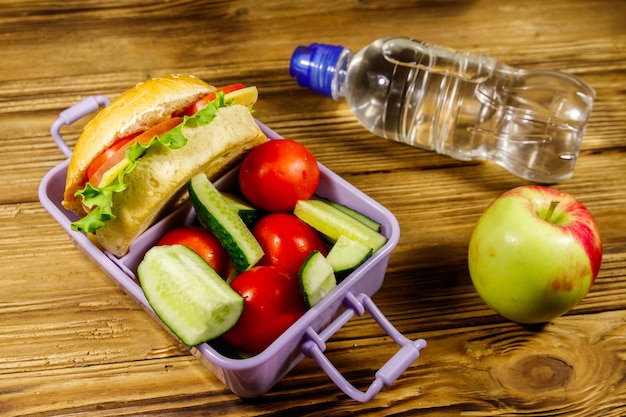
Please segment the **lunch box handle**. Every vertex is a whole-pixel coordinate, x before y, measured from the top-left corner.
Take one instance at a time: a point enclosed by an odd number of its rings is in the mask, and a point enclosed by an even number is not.
[[[383,387],[391,385],[420,355],[420,350],[426,347],[426,341],[422,339],[413,341],[402,335],[387,319],[368,295],[362,293],[355,297],[351,292],[347,292],[344,301],[347,308],[319,334],[310,327],[306,331],[307,340],[301,345],[302,352],[308,357],[312,357],[337,386],[347,395],[360,402],[367,402],[373,399]],[[375,374],[375,379],[365,392],[358,390],[348,381],[342,375],[323,353],[326,349],[326,341],[356,314],[360,316],[368,312],[385,332],[401,347]]]
[[[52,125],[50,131],[55,143],[67,158],[71,157],[72,152],[60,133],[61,128],[66,125],[70,125],[87,115],[95,111],[101,106],[105,106],[109,104],[110,100],[107,96],[100,95],[89,96],[68,108],[60,113],[59,116]]]

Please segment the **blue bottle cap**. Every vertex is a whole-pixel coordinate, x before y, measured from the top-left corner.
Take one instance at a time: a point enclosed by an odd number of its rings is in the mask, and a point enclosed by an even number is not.
[[[341,46],[335,45],[321,44],[313,43],[307,47],[305,46],[298,46],[294,51],[290,63],[290,75],[295,78],[300,86],[309,88],[313,91],[324,94],[332,98],[332,82],[335,74],[336,66],[342,53],[345,48]]]

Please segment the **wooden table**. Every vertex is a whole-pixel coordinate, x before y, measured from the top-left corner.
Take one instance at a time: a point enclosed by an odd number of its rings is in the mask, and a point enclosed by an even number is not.
[[[618,1],[496,1],[224,1],[94,1],[3,1],[0,7],[0,124],[1,128],[0,191],[0,415],[234,415],[370,415],[477,416],[527,415],[626,416],[626,28],[626,3]],[[247,401],[235,396],[72,245],[70,239],[39,203],[36,191],[44,173],[64,160],[48,131],[59,112],[89,94],[116,95],[142,79],[166,73],[192,73],[218,86],[238,81],[259,87],[260,97],[255,116],[275,130],[310,147],[321,162],[393,211],[401,226],[401,240],[391,256],[385,282],[373,298],[395,326],[409,338],[424,338],[429,342],[421,357],[390,387],[384,389],[372,402],[361,404],[343,395],[311,359],[305,359],[265,396]],[[340,43],[357,50],[377,37],[406,35],[454,48],[493,55],[510,64],[529,69],[559,69],[583,78],[598,91],[574,177],[554,186],[580,199],[594,215],[603,234],[604,254],[600,276],[589,294],[573,311],[537,330],[505,320],[486,307],[472,287],[467,268],[467,243],[477,219],[490,202],[502,192],[526,183],[492,163],[466,163],[374,137],[358,124],[343,101],[336,102],[298,87],[287,71],[293,47],[314,42]],[[365,388],[377,370],[397,349],[367,315],[350,321],[328,344],[328,356],[357,387]],[[72,145],[80,130],[80,123],[63,131]]]

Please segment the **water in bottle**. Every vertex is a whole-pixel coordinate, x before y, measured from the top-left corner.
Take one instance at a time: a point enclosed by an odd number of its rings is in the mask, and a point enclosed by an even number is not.
[[[300,84],[337,100],[345,98],[351,110],[364,127],[380,137],[435,151],[460,160],[492,160],[521,178],[540,183],[553,183],[567,179],[572,176],[580,145],[596,92],[579,78],[556,71],[528,71],[505,65],[493,57],[460,52],[403,37],[379,39],[353,55],[349,49],[338,45],[315,44],[297,47],[292,56],[290,72]]]

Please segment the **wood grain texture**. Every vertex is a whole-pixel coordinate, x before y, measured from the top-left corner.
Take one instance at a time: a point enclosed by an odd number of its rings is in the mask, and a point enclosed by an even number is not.
[[[626,416],[626,143],[626,2],[605,0],[503,1],[408,0],[228,1],[18,1],[1,0],[0,9],[0,272],[0,416],[156,415],[483,416]],[[39,203],[36,191],[44,174],[64,159],[48,132],[59,112],[87,95],[104,94],[113,97],[145,78],[168,73],[192,73],[218,86],[238,81],[258,86],[260,97],[255,116],[279,133],[308,145],[320,161],[391,210],[401,225],[401,238],[390,258],[384,285],[373,298],[388,318],[408,338],[425,338],[429,344],[417,361],[370,403],[360,404],[344,396],[312,360],[304,359],[265,396],[246,400],[236,397],[80,252]],[[314,42],[340,43],[358,50],[377,37],[403,34],[433,43],[495,56],[509,64],[528,69],[557,69],[584,78],[598,93],[573,178],[555,186],[576,196],[594,214],[603,235],[604,253],[600,277],[586,298],[568,314],[544,326],[519,326],[500,317],[484,304],[473,289],[467,270],[467,244],[475,222],[488,204],[502,192],[526,182],[489,163],[455,161],[448,157],[375,138],[358,124],[343,101],[333,101],[298,87],[287,71],[293,47]],[[351,319],[328,343],[328,357],[361,390],[397,348],[368,315]],[[68,144],[73,145],[85,120],[62,130]]]

